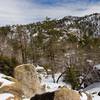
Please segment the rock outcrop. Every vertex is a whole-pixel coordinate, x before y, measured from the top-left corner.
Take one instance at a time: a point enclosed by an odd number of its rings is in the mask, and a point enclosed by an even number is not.
[[[22,64],[24,65],[20,65],[15,68],[15,74],[14,74],[16,79],[18,80],[19,84],[19,88],[21,89],[25,96],[29,98],[36,94],[40,93],[41,91],[42,93],[41,89],[41,85],[38,77],[38,73],[36,71],[35,66],[34,66],[31,64]]]
[[[56,94],[55,95],[54,100],[80,100],[80,94],[77,92],[73,90],[63,87],[64,88],[62,88],[54,93]]]
[[[80,100],[80,94],[79,93],[75,91],[64,87],[65,88],[62,88],[56,91],[52,92],[48,92],[40,95],[41,94],[38,94],[31,98],[30,100]]]

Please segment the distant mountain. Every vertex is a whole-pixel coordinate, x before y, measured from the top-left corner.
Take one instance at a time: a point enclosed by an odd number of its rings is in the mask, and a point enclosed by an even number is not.
[[[68,33],[72,33],[78,36],[79,37],[83,36],[84,34],[89,35],[93,35],[95,38],[95,36],[99,36],[100,34],[100,13],[93,13],[95,14],[88,15],[81,17],[71,16],[67,16],[62,19],[61,19],[58,21],[59,23],[60,28],[62,28],[68,32]]]

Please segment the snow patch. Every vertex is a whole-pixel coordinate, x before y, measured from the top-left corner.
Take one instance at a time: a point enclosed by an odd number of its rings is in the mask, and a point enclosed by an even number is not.
[[[99,70],[100,70],[100,64],[96,65],[94,67]]]
[[[2,74],[0,74],[0,82],[3,83],[2,86],[8,85],[13,83],[15,83],[8,80],[4,78],[7,77],[6,75]]]
[[[80,95],[80,99],[83,100],[87,100],[87,95],[84,93],[83,92],[81,97]]]
[[[4,94],[0,94],[0,100],[6,100],[10,97],[15,97],[11,94],[7,93],[2,93]],[[13,100],[13,99],[12,98],[12,100]]]

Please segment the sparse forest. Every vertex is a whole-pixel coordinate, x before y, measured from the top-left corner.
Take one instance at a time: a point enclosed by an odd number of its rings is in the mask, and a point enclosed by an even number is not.
[[[87,79],[85,76],[89,73],[88,71],[93,68],[94,64],[99,63],[100,63],[100,33],[100,26],[97,32],[98,22],[96,21],[100,20],[100,17],[96,17],[99,15],[95,14],[93,19],[92,15],[83,17],[76,17],[71,19],[70,17],[66,17],[60,20],[55,20],[57,19],[52,20],[48,18],[47,17],[45,21],[41,22],[34,23],[26,25],[16,25],[0,27],[0,72],[2,72],[7,75],[12,75],[13,77],[13,69],[16,65],[21,64],[31,63],[36,65],[40,65],[44,67],[47,71],[47,69],[51,69],[51,71],[52,77],[54,82],[56,82],[54,73],[59,72],[59,71],[63,73],[66,70],[65,81],[68,76],[67,81],[69,81],[74,89],[79,87],[80,84],[81,86],[81,81],[79,84],[79,77],[82,76],[86,79]],[[91,20],[87,21],[90,18],[88,17],[92,17]],[[95,24],[91,22],[95,20]],[[92,63],[88,62],[91,59]],[[70,22],[70,24],[66,23]]]

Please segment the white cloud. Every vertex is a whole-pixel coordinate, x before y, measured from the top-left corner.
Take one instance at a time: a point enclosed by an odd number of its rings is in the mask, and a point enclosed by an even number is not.
[[[100,6],[99,2],[98,4],[94,3],[96,4],[91,4],[81,3],[81,2],[77,4],[66,4],[68,3],[62,4],[58,4],[54,6],[49,6],[39,5],[35,3],[30,0],[31,1],[27,0],[4,0],[0,1],[0,25],[11,24],[21,24],[30,23],[34,21],[36,22],[37,21],[42,20],[47,16],[51,18],[61,18],[68,15],[83,16],[83,15],[92,13],[97,12],[99,13],[100,11]]]

